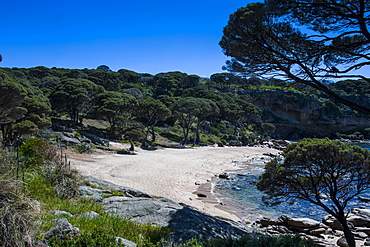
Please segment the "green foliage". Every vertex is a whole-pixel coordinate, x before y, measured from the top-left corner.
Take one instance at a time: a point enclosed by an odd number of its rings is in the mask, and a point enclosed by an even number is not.
[[[130,94],[117,92],[113,91],[105,91],[97,96],[94,109],[94,114],[100,118],[108,121],[111,129],[115,129],[118,124],[123,124],[131,115],[133,110],[136,105],[136,99],[132,96]]]
[[[284,160],[275,159],[266,164],[264,173],[260,176],[260,180],[257,184],[257,188],[268,194],[269,197],[265,198],[266,202],[271,203],[278,203],[282,200],[293,199],[302,199],[319,206],[327,212],[335,217],[343,226],[346,239],[350,246],[354,246],[354,239],[350,229],[347,224],[345,210],[350,200],[367,191],[370,187],[370,151],[349,144],[345,144],[339,141],[332,141],[328,139],[304,139],[298,142],[290,144],[282,153]]]
[[[276,158],[265,166],[265,173],[261,175],[258,187],[270,195],[280,197],[294,197],[304,199],[316,204],[324,205],[329,204],[328,208],[325,206],[324,209],[332,213],[330,207],[345,207],[347,202],[363,192],[370,187],[370,160],[370,151],[351,145],[336,141],[332,141],[328,139],[304,139],[299,142],[290,144],[283,152],[284,160],[282,163]],[[320,195],[330,195],[330,200],[323,201]],[[269,186],[272,184],[276,186]]]
[[[276,126],[274,124],[270,123],[262,123],[261,127],[264,132],[268,135],[273,133],[276,129]]]
[[[114,236],[98,228],[95,228],[92,233],[82,234],[84,235],[74,237],[70,239],[67,238],[63,239],[58,238],[60,237],[55,236],[48,240],[48,245],[52,247],[83,247],[92,246],[90,247],[98,246],[111,247],[115,247],[117,246],[116,241]]]
[[[48,153],[48,146],[46,142],[38,138],[30,138],[24,143],[19,147],[19,154],[22,158],[24,168],[25,167],[38,167],[44,164],[45,160],[50,158],[49,154]]]
[[[152,136],[152,142],[156,141],[155,137],[155,133],[154,126],[160,122],[165,120],[171,116],[171,110],[164,104],[159,100],[148,97],[147,98],[139,99],[137,103],[138,103],[134,113],[135,119],[143,124],[146,128],[146,132],[143,139],[143,147],[147,146],[147,140],[150,132]]]
[[[199,132],[200,124],[208,117],[217,115],[220,111],[219,108],[215,102],[209,99],[190,97],[183,97],[185,98],[180,98],[172,105],[172,109],[177,120],[179,124],[183,131],[183,144],[187,144],[186,143],[188,139],[190,130],[192,127],[192,125],[196,123],[196,132],[195,130],[196,137],[194,140],[194,144],[200,141],[199,137],[200,133]]]
[[[2,134],[2,142],[4,146],[9,146],[13,145],[17,137],[21,135],[37,133],[40,129],[44,129],[50,127],[51,124],[47,117],[50,111],[50,105],[47,98],[40,94],[38,90],[30,85],[27,81],[22,78],[18,78],[4,70],[2,73],[4,77],[3,81],[0,86],[0,127]]]
[[[61,198],[66,199],[74,198],[78,193],[78,188],[81,182],[81,177],[78,173],[78,171],[70,168],[70,164],[68,164],[62,161],[53,160],[46,163],[42,168],[42,176],[53,186],[53,190],[56,195]]]
[[[54,227],[52,219],[56,219],[55,210],[61,210],[69,212],[76,216],[68,217],[69,222],[78,227],[81,231],[81,236],[71,239],[64,239],[60,240],[55,238],[50,242],[50,246],[111,246],[116,240],[111,236],[119,236],[128,239],[137,243],[141,246],[154,246],[164,238],[167,238],[169,230],[159,227],[154,227],[150,225],[141,225],[119,217],[106,213],[101,204],[82,198],[78,198],[71,200],[65,199],[73,196],[74,187],[80,183],[79,177],[64,163],[59,161],[53,161],[41,169],[30,171],[25,174],[25,188],[29,191],[29,195],[41,202],[43,211],[41,230],[44,232]],[[100,214],[98,218],[90,219],[84,218],[78,216],[89,211],[94,211]],[[120,195],[121,193],[113,191],[111,195]]]
[[[362,94],[369,94],[370,92],[370,87],[369,83],[365,80],[346,80],[342,81],[339,81],[335,83],[331,83],[330,86],[332,88],[340,91],[345,94],[357,94],[355,95]]]
[[[332,100],[340,103],[362,113],[369,114],[370,110],[367,103],[361,104],[351,99],[344,97],[339,93],[334,92],[326,82],[339,78],[346,78],[348,74],[360,68],[368,65],[366,54],[370,48],[369,44],[370,38],[368,26],[364,17],[370,13],[368,6],[360,1],[352,3],[349,9],[347,1],[339,1],[334,5],[331,1],[311,0],[290,0],[284,1],[268,0],[263,3],[253,3],[238,9],[235,13],[231,14],[227,25],[224,29],[220,45],[226,55],[232,58],[226,62],[225,70],[246,76],[262,77],[271,76],[278,76],[288,81],[302,84],[324,93]],[[352,77],[368,81],[363,75]]]
[[[60,84],[50,96],[51,103],[54,109],[63,112],[68,113],[72,121],[76,124],[79,122],[81,123],[83,118],[91,109],[92,104],[95,96],[99,93],[103,91],[102,87],[97,85],[91,81],[84,79],[66,79]]]
[[[93,145],[89,143],[80,143],[82,144],[78,144],[73,146],[74,150],[75,150],[79,153],[91,153],[93,148]]]

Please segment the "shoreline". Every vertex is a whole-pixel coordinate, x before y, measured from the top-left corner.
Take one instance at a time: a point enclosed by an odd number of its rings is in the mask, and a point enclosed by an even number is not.
[[[122,155],[111,152],[97,151],[91,154],[83,154],[69,153],[67,157],[71,161],[72,167],[77,169],[82,175],[86,176],[90,175],[119,185],[136,189],[154,196],[158,196],[165,197],[179,203],[183,203],[210,215],[224,218],[238,222],[242,221],[241,216],[233,209],[225,205],[213,195],[210,182],[215,175],[227,171],[232,171],[239,170],[238,163],[242,163],[257,157],[262,157],[264,153],[278,153],[279,150],[266,147],[199,147],[195,148],[187,148],[183,149],[165,148],[152,151],[136,148],[137,155]],[[118,148],[128,148],[125,145],[113,143],[109,146],[115,146]],[[208,197],[198,197],[198,193],[206,194]]]

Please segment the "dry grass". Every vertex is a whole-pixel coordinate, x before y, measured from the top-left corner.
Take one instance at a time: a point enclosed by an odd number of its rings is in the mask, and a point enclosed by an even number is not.
[[[23,195],[19,190],[22,186],[19,186],[20,182],[12,178],[2,174],[0,177],[0,246],[5,247],[27,247],[32,245],[32,241],[37,230],[37,227],[35,223],[34,218],[38,210],[37,205]]]

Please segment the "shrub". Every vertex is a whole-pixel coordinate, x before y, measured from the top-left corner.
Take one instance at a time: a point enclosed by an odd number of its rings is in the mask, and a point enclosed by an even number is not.
[[[53,186],[53,190],[57,196],[63,199],[69,199],[75,197],[78,193],[78,188],[82,180],[82,178],[79,174],[77,170],[70,168],[70,165],[62,161],[53,160],[46,163],[42,168],[42,176]]]
[[[91,144],[87,143],[84,143],[76,145],[75,144],[74,149],[79,153],[91,153],[93,146]]]
[[[1,175],[0,180],[0,246],[5,247],[13,247],[15,246],[20,247],[31,246],[37,228],[34,221],[34,217],[36,213],[35,206],[36,205],[19,193],[19,184],[20,182],[11,178]]]
[[[19,147],[19,153],[22,159],[23,164],[22,166],[23,168],[36,167],[42,165],[47,160],[52,160],[56,158],[58,156],[57,153],[56,147],[48,144],[44,141],[38,138],[30,138],[23,144]]]
[[[101,229],[97,228],[91,233],[82,234],[81,236],[77,236],[72,239],[60,239],[59,237],[55,236],[51,238],[48,242],[49,247],[77,247],[98,246],[111,247],[115,247],[117,246],[116,241],[114,236],[110,234],[108,234]]]

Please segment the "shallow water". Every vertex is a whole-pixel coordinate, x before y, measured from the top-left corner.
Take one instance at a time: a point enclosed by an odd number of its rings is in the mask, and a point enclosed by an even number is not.
[[[285,214],[294,217],[307,217],[321,221],[322,217],[329,215],[319,207],[302,200],[297,201],[293,204],[283,203],[276,206],[266,206],[262,200],[264,193],[258,190],[254,182],[258,180],[258,176],[263,173],[266,160],[255,159],[250,162],[253,164],[239,164],[239,167],[243,170],[233,171],[227,171],[231,179],[218,179],[213,182],[215,183],[214,192],[215,196],[219,198],[222,203],[234,209],[243,220],[250,222],[254,221],[265,216],[270,217],[277,218],[281,215]],[[370,203],[359,202],[356,198],[348,205],[348,209],[362,206],[370,209]],[[370,197],[370,193],[364,196]]]

